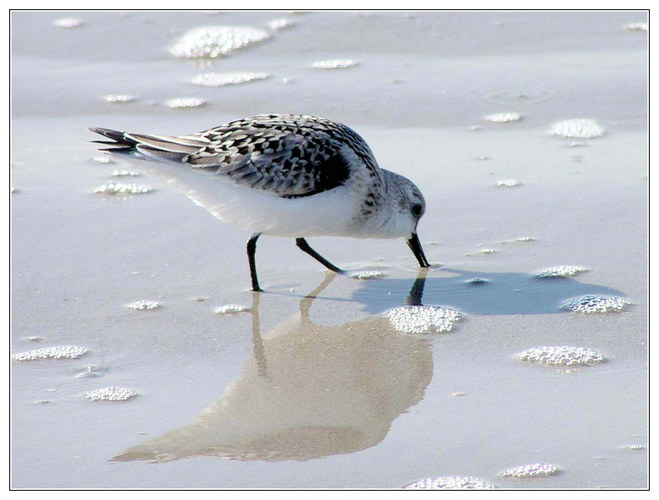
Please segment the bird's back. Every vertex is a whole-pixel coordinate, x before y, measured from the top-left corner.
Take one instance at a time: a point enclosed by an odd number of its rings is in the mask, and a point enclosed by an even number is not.
[[[179,137],[121,132],[105,129],[91,129],[115,141],[107,151],[113,153],[184,164],[195,169],[200,169],[230,178],[235,183],[271,194],[288,198],[312,195],[335,188],[347,182],[356,168],[364,169],[369,177],[378,180],[381,176],[381,172],[368,145],[359,135],[347,126],[324,118],[302,115],[282,115],[270,114],[241,119],[195,134]]]

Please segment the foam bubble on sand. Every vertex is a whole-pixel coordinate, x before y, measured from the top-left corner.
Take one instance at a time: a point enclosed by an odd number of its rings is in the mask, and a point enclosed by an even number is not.
[[[462,320],[463,316],[459,311],[448,308],[436,306],[413,306],[403,306],[389,310],[385,314],[391,324],[397,331],[405,333],[442,333],[452,331],[458,321]]]
[[[111,183],[105,184],[95,189],[95,193],[115,195],[113,194],[143,194],[151,192],[153,189],[152,187],[148,186],[133,184],[126,184],[115,182]]]
[[[284,18],[278,18],[280,19],[275,19],[268,22],[269,28],[273,31],[277,31],[288,28],[294,26],[294,22]]]
[[[443,477],[436,477],[426,478],[409,484],[403,487],[406,489],[466,489],[493,489],[497,487],[494,484],[487,482],[475,477],[467,476],[445,476]]]
[[[45,337],[39,336],[28,336],[23,338],[23,340],[27,342],[39,342],[45,340]]]
[[[12,355],[12,359],[15,361],[30,361],[48,359],[74,359],[79,357],[88,352],[86,348],[73,345],[64,345],[60,346],[54,346],[33,350],[23,352]]]
[[[166,105],[170,108],[174,109],[183,108],[195,108],[204,105],[206,101],[200,98],[192,97],[184,97],[180,98],[174,98],[166,101]]]
[[[79,27],[83,24],[81,20],[71,17],[66,17],[57,19],[52,23],[55,27],[67,29]]]
[[[519,360],[531,363],[541,363],[552,366],[564,366],[589,365],[602,362],[604,358],[601,353],[595,350],[583,347],[563,346],[538,346],[526,350],[518,355]]]
[[[511,112],[507,112],[503,113],[496,113],[484,116],[484,120],[489,121],[495,123],[507,123],[519,121],[523,118],[521,116],[519,113]]]
[[[599,125],[595,120],[589,119],[571,119],[552,124],[552,134],[563,137],[570,138],[587,139],[601,137],[605,132],[604,128]]]
[[[251,309],[245,306],[234,304],[228,304],[223,306],[217,307],[215,310],[215,314],[222,315],[226,315],[235,314],[248,311]]]
[[[113,159],[106,155],[102,156],[96,156],[91,158],[92,161],[96,163],[103,164],[109,164],[114,163]]]
[[[538,272],[535,276],[539,278],[561,278],[570,277],[580,273],[586,272],[587,268],[580,266],[554,266],[542,270]]]
[[[361,271],[363,272],[358,272],[351,275],[350,277],[354,279],[366,280],[384,278],[386,274],[380,271]]]
[[[647,32],[648,30],[648,24],[645,22],[638,22],[634,23],[630,23],[625,26],[625,29],[629,31],[636,31]]]
[[[228,73],[206,73],[197,75],[190,80],[192,84],[208,87],[219,87],[229,85],[236,85],[252,81],[266,79],[272,76],[266,73],[252,72],[230,72]]]
[[[520,237],[516,239],[516,241],[521,242],[530,242],[535,241],[535,238],[528,236],[524,236],[526,237]]]
[[[214,58],[226,55],[234,51],[262,41],[267,39],[270,35],[262,29],[243,26],[205,26],[191,29],[173,46],[169,50],[172,55],[181,58]]]
[[[546,477],[554,475],[559,471],[559,468],[555,465],[547,463],[535,463],[531,464],[514,467],[503,471],[499,473],[499,477],[509,477],[522,479],[542,477]]]
[[[116,177],[131,177],[140,176],[140,173],[138,172],[127,170],[114,170],[111,174],[111,176]]]
[[[317,61],[311,64],[311,67],[315,69],[331,70],[332,69],[342,69],[352,67],[358,64],[356,61],[351,59],[334,59],[332,60],[327,60]]]
[[[566,310],[588,314],[597,313],[620,312],[624,310],[631,302],[621,297],[613,296],[587,295],[571,298],[563,302],[561,307]]]
[[[128,304],[127,307],[134,310],[154,310],[160,308],[160,304],[156,301],[142,300],[137,301]]]
[[[519,181],[515,179],[506,179],[504,180],[498,180],[496,183],[497,186],[502,187],[516,187],[520,185]]]
[[[102,96],[103,100],[109,103],[126,103],[131,102],[136,100],[135,96],[124,94],[111,94],[109,95]]]
[[[479,252],[482,254],[492,254],[496,253],[496,250],[492,248],[484,248],[479,250]]]
[[[87,392],[84,397],[93,401],[127,401],[136,397],[137,393],[129,389],[116,386],[109,386],[109,387]]]

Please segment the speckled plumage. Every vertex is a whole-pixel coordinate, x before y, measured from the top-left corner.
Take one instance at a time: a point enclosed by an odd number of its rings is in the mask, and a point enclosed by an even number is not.
[[[408,179],[379,167],[370,148],[360,136],[347,126],[324,118],[304,115],[263,114],[235,121],[195,134],[180,136],[168,136],[130,133],[97,128],[91,130],[111,139],[105,152],[158,161],[162,166],[146,169],[175,184],[198,204],[203,206],[220,219],[260,234],[298,238],[298,246],[331,269],[339,270],[308,247],[303,237],[324,235],[369,238],[406,238],[422,266],[427,264],[416,235],[416,226],[425,209],[425,203],[419,189]],[[176,168],[166,167],[162,163],[177,164]]]
[[[147,157],[154,157],[171,161],[179,161],[194,168],[204,168],[229,177],[239,184],[285,197],[310,196],[339,186],[350,177],[351,166],[342,155],[341,149],[348,146],[363,163],[376,190],[382,183],[382,174],[369,147],[360,136],[347,126],[319,117],[299,115],[280,115],[270,114],[241,119],[196,134],[178,137],[123,133],[101,129],[94,130],[117,141],[119,148],[108,149],[115,153],[140,153]]]

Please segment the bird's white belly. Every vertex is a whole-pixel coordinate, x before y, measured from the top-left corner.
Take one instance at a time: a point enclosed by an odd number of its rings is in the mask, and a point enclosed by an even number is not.
[[[354,201],[348,196],[347,189],[341,188],[306,197],[296,198],[284,198],[261,193],[250,188],[230,187],[224,197],[206,208],[217,218],[247,230],[272,236],[293,237],[326,236],[352,236],[353,232],[350,226],[354,212]],[[188,192],[188,196],[198,202],[199,192]]]
[[[236,184],[229,179],[210,172],[173,164],[149,164],[145,169],[150,173],[162,178],[185,194],[193,201],[221,220],[252,232],[273,236],[290,237],[333,236],[348,236],[359,237],[352,223],[359,210],[358,198],[351,195],[349,188],[343,186],[314,195],[295,198],[284,198]]]

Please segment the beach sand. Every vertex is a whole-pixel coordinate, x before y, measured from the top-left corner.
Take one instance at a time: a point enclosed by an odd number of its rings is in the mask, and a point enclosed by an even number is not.
[[[648,387],[647,262],[647,33],[630,23],[648,23],[645,12],[409,12],[228,12],[129,12],[12,12],[12,155],[11,159],[12,355],[55,346],[78,346],[88,351],[76,359],[13,360],[11,375],[11,479],[13,488],[399,488],[426,477],[473,476],[503,488],[647,488]],[[250,234],[220,222],[162,180],[146,175],[113,177],[115,171],[139,172],[139,165],[116,160],[103,164],[87,126],[179,135],[203,130],[237,118],[265,112],[317,114],[348,124],[366,139],[381,166],[411,178],[423,191],[428,206],[418,230],[432,268],[423,274],[403,241],[312,238],[310,244],[335,264],[370,280],[331,275],[287,239],[261,238],[257,255],[263,295],[252,294],[244,245]],[[270,37],[205,63],[175,58],[168,51],[188,30],[202,26],[246,26],[262,30]],[[423,282],[422,304],[460,312],[450,331],[429,333],[399,331],[386,312],[404,305],[414,286]],[[539,366],[516,359],[520,352],[539,346],[572,346],[597,350],[605,360],[590,366]],[[561,308],[565,300],[588,295],[626,299],[621,311],[582,313]],[[208,72],[261,72],[270,78],[213,88],[192,85],[190,79]],[[537,463],[557,465],[558,474],[532,478],[499,477],[506,468]],[[125,401],[92,401],[84,394],[108,387],[128,388],[137,395]],[[111,195],[94,189],[114,182],[152,187],[148,193]],[[187,96],[205,100],[199,107],[170,108],[167,100]],[[343,69],[314,69],[311,63],[338,59],[357,62]],[[557,266],[582,266],[555,271],[573,276],[538,278],[537,272]],[[65,29],[52,24],[65,16],[83,22]],[[286,18],[292,25],[274,31],[268,22]],[[106,102],[107,95],[135,96],[131,102]],[[231,315],[222,306],[243,306]]]

